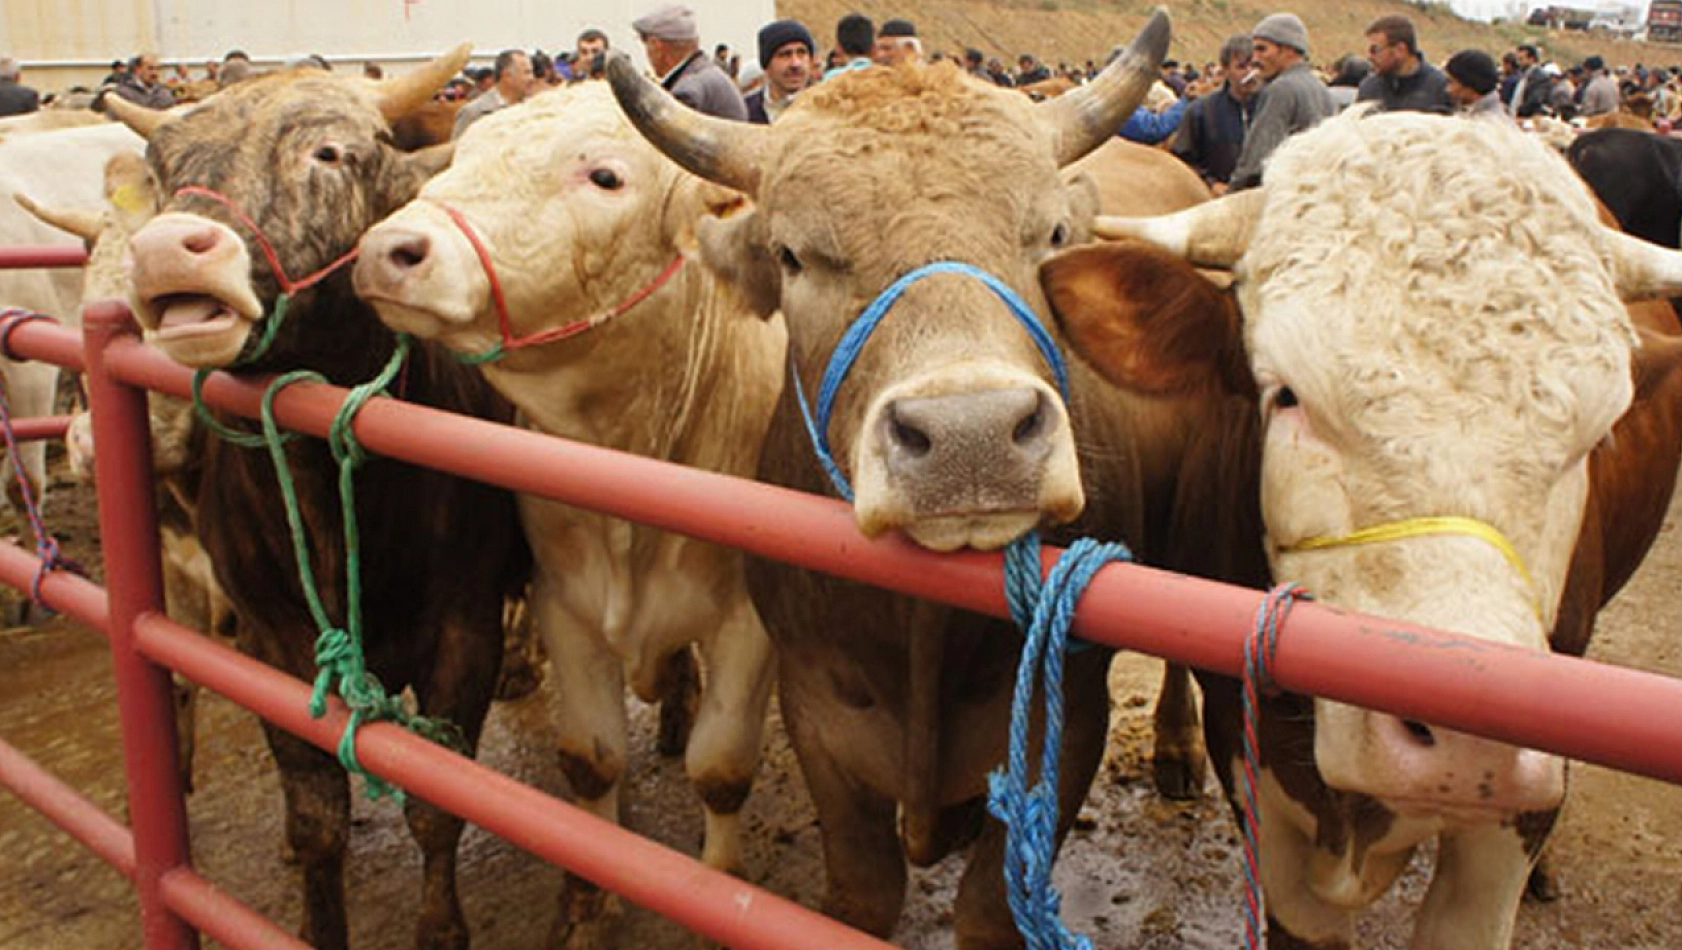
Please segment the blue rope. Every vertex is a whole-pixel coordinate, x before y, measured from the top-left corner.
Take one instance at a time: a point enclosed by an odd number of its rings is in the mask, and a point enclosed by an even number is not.
[[[1058,777],[1063,721],[1063,666],[1070,629],[1079,600],[1098,571],[1108,563],[1133,560],[1125,545],[1082,538],[1072,544],[1042,583],[1039,535],[1029,533],[1006,550],[1006,588],[1012,614],[1026,638],[1016,680],[1006,770],[990,775],[989,812],[1007,825],[1005,872],[1008,903],[1028,950],[1091,950],[1091,939],[1071,933],[1061,920],[1060,897],[1051,880],[1057,847]],[[1045,723],[1038,783],[1029,788],[1028,751],[1035,690],[1043,691]]]
[[[1240,778],[1244,836],[1246,901],[1246,950],[1262,950],[1264,897],[1260,877],[1260,815],[1258,795],[1260,765],[1258,727],[1261,696],[1274,696],[1280,692],[1271,672],[1282,626],[1297,601],[1313,599],[1307,591],[1293,582],[1276,586],[1268,592],[1258,610],[1254,632],[1245,642],[1243,653],[1244,665],[1241,695],[1243,719],[1242,739],[1243,767]]]
[[[828,428],[838,391],[874,331],[911,285],[925,278],[940,274],[957,274],[979,279],[1000,298],[1027,331],[1056,377],[1060,393],[1066,403],[1070,397],[1066,363],[1053,337],[1030,306],[1010,287],[997,277],[971,264],[955,261],[938,261],[918,268],[902,276],[879,295],[849,328],[835,349],[821,382],[815,415],[808,402],[798,371],[791,358],[791,375],[805,424],[819,459],[839,495],[850,502],[854,496],[849,482],[841,470],[829,447]]]

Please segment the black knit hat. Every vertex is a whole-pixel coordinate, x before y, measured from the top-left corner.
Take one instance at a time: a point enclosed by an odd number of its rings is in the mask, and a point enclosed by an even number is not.
[[[1481,95],[1486,95],[1499,85],[1499,68],[1492,57],[1480,50],[1463,50],[1453,55],[1446,63],[1445,70],[1456,81]]]
[[[767,67],[779,49],[793,42],[804,43],[809,53],[815,54],[815,43],[808,29],[799,22],[792,20],[778,20],[767,24],[759,31],[758,39],[759,62],[762,69]]]
[[[913,37],[917,36],[915,25],[911,21],[903,19],[890,19],[883,24],[878,35],[888,37]]]

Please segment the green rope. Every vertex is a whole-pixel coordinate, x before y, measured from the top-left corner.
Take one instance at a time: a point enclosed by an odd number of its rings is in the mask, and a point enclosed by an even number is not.
[[[267,445],[262,436],[233,429],[216,419],[203,399],[202,388],[214,369],[201,369],[195,373],[192,386],[194,409],[197,417],[209,430],[232,444],[247,448],[258,448]],[[277,297],[273,310],[262,324],[262,334],[250,354],[243,353],[229,366],[237,367],[251,363],[261,358],[269,350],[287,316],[291,299],[290,295],[283,293]],[[286,442],[297,437],[294,432],[285,435]]]
[[[455,359],[462,364],[470,366],[481,366],[498,361],[506,356],[506,350],[503,342],[499,342],[491,348],[481,353],[473,354],[457,352],[453,354]]]

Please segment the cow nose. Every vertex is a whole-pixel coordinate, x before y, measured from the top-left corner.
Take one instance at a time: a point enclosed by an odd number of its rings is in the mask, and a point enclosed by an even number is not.
[[[1418,721],[1374,713],[1370,740],[1382,789],[1390,794],[1417,802],[1441,802],[1447,805],[1469,805],[1513,811],[1538,811],[1556,807],[1563,794],[1563,772],[1557,757],[1435,727]]]
[[[369,233],[364,239],[355,276],[360,287],[368,287],[389,291],[399,287],[424,271],[431,260],[432,244],[430,237],[424,234],[400,228],[381,228]]]
[[[980,489],[989,498],[965,498],[964,504],[979,503],[986,507],[1013,507],[1038,495],[1039,474],[1052,448],[1055,414],[1044,392],[1023,388],[893,400],[884,407],[881,436],[889,472],[898,479],[920,486],[919,494],[967,496]]]
[[[160,216],[136,234],[131,240],[131,248],[136,258],[183,257],[188,260],[200,260],[217,257],[219,251],[231,246],[225,240],[225,230],[210,221],[186,216]]]

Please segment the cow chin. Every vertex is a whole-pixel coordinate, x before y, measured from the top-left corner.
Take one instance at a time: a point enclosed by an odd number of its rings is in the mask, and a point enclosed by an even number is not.
[[[238,317],[219,317],[196,328],[192,334],[170,334],[166,331],[148,330],[145,334],[146,341],[180,364],[197,369],[216,369],[232,365],[244,351],[253,327],[250,322]]]
[[[1038,512],[1005,512],[986,516],[965,515],[922,519],[903,526],[904,532],[920,546],[934,551],[947,552],[968,548],[978,550],[992,550],[1003,548],[1037,527],[1039,520]]]

